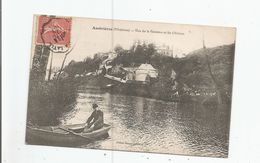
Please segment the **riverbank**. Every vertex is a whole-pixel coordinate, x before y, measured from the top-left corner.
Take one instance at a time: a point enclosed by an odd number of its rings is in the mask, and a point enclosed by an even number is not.
[[[171,88],[171,83],[163,80],[159,80],[156,82],[152,84],[148,85],[141,85],[130,83],[122,83],[103,77],[105,76],[99,75],[101,76],[93,76],[83,77],[80,79],[80,83],[86,87],[92,89],[100,89],[104,90],[113,94],[121,94],[135,96],[150,98],[158,100],[160,100],[168,102],[191,103],[195,103],[202,104],[206,107],[218,107],[218,98],[216,94],[201,93],[195,94],[192,92],[185,92],[184,91],[182,95],[175,95],[175,93]],[[226,95],[223,95],[223,104],[227,105],[231,105],[231,98]]]
[[[138,46],[139,50],[118,48],[121,50],[115,50],[116,57],[106,62],[107,57],[107,53],[101,54],[97,54],[92,58],[87,58],[83,61],[77,62],[73,61],[69,65],[65,67],[64,71],[68,73],[69,76],[78,80],[84,80],[85,85],[99,89],[105,89],[113,93],[147,97],[167,101],[173,101],[188,102],[192,101],[203,103],[206,105],[216,105],[223,102],[229,104],[231,103],[232,80],[233,70],[234,51],[235,45],[233,44],[209,48],[203,48],[192,52],[181,58],[167,56],[159,53],[154,49],[154,45],[147,46],[143,45]],[[124,82],[108,80],[108,79],[101,76],[107,73],[112,76],[115,76],[125,80]],[[145,64],[149,65],[149,69],[146,65],[145,73],[140,67]],[[142,85],[134,84],[140,81],[149,84],[147,85]],[[159,73],[152,74],[153,78],[151,79],[149,72],[155,71]],[[139,79],[134,81],[132,78],[133,74],[139,78]],[[104,67],[111,67],[104,71]],[[126,82],[128,78],[131,84]],[[88,76],[91,73],[96,74]],[[94,75],[100,74],[98,77]],[[104,66],[104,63],[108,64]]]
[[[85,88],[92,89],[101,89],[105,91],[109,92],[113,94],[122,94],[135,96],[151,98],[159,100],[175,102],[201,102],[209,96],[190,96],[192,95],[185,94],[181,96],[175,96],[171,90],[170,88],[170,84],[166,85],[168,83],[160,81],[156,83],[149,85],[141,85],[130,83],[120,83],[116,81],[114,81],[104,77],[105,76],[99,75],[101,76],[93,76],[81,77],[76,79],[82,86],[83,84]],[[210,96],[212,97],[211,99],[215,97]]]
[[[35,125],[43,126],[54,125],[59,125],[59,118],[62,114],[71,110],[75,104],[75,101],[77,96],[76,89],[79,83],[72,79],[65,79],[67,80],[51,81],[46,81],[30,80],[29,89],[28,102],[27,121]]]

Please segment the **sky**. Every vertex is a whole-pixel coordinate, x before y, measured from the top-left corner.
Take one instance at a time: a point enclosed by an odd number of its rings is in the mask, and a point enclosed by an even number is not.
[[[71,34],[71,47],[75,47],[67,57],[65,65],[69,63],[71,60],[80,61],[87,57],[93,57],[94,54],[100,52],[107,52],[113,50],[115,46],[119,45],[128,50],[134,42],[138,40],[153,43],[158,46],[167,45],[174,49],[174,55],[180,56],[184,53],[188,53],[203,47],[203,38],[204,38],[206,47],[215,47],[217,46],[231,44],[235,42],[235,37],[236,29],[229,27],[218,27],[210,26],[190,25],[176,24],[132,21],[118,20],[98,19],[82,18],[72,17]],[[53,67],[60,67],[65,54],[53,53]],[[37,17],[35,17],[34,33],[33,44],[37,34]],[[108,29],[114,29],[112,30],[106,30]]]

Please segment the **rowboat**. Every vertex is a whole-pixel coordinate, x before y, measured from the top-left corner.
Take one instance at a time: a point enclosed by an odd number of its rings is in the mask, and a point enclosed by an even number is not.
[[[71,124],[73,125],[55,126],[46,126],[42,127],[34,126],[27,125],[26,130],[26,143],[28,144],[47,145],[66,146],[70,147],[71,146],[78,146],[86,144],[90,143],[89,142],[97,140],[101,138],[108,137],[108,131],[110,130],[111,126],[111,125],[106,124],[101,128],[87,133],[81,132],[84,128],[84,124]]]

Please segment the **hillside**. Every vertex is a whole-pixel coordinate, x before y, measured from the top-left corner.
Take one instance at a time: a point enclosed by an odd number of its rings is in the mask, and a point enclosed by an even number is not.
[[[214,84],[212,76],[215,78],[218,87],[225,99],[231,99],[225,97],[231,97],[233,69],[234,54],[235,44],[219,46],[212,48],[200,49],[193,52],[182,58],[174,58],[160,54],[156,50],[155,45],[151,44],[146,45],[144,44],[131,47],[129,50],[121,47],[116,47],[115,50],[116,56],[111,63],[114,68],[122,66],[125,67],[136,67],[143,63],[150,63],[153,67],[157,69],[159,73],[158,80],[150,84],[149,91],[153,92],[151,96],[155,98],[160,98],[167,99],[172,98],[172,96],[177,90],[180,95],[185,95],[200,94],[207,95],[208,93],[212,94],[216,94],[216,84]],[[74,62],[65,67],[65,71],[72,77],[76,74],[81,74],[97,70],[106,57],[99,54],[92,58],[87,58],[81,62]],[[173,70],[176,74],[175,81],[170,77]],[[209,67],[211,68],[212,75],[211,77]],[[208,55],[209,66],[206,58]],[[118,74],[120,77],[120,70]],[[177,81],[177,86],[175,85]],[[178,89],[173,89],[174,87]]]
[[[181,61],[180,67],[178,67],[179,72],[179,81],[183,82],[191,87],[205,88],[214,88],[214,85],[210,76],[208,68],[206,63],[207,63],[205,54],[209,55],[209,60],[212,72],[220,86],[224,89],[231,90],[233,71],[234,54],[235,44],[220,46],[214,48],[202,49],[198,50],[189,54],[184,58]]]

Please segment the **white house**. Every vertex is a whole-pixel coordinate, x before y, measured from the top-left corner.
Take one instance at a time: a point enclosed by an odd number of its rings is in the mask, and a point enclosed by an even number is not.
[[[158,76],[158,71],[150,64],[142,64],[136,69],[135,74],[135,79],[136,81],[140,81],[145,82],[150,80],[150,78],[157,78]]]

